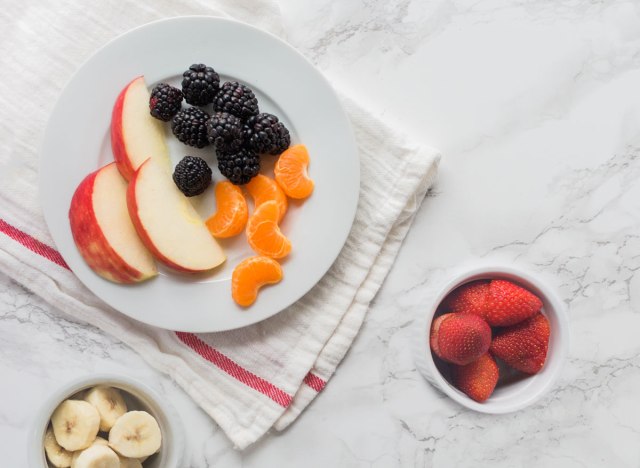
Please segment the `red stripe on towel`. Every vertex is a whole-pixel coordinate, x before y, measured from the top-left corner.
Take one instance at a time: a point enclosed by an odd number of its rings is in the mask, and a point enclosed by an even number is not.
[[[247,386],[267,396],[277,403],[284,407],[288,407],[292,401],[292,396],[265,380],[240,366],[232,360],[191,333],[175,332],[179,339],[202,357]],[[64,268],[70,269],[58,251],[36,239],[23,231],[9,224],[0,217],[0,231],[33,252]],[[310,372],[304,377],[304,383],[319,393],[326,384],[324,380]]]
[[[38,254],[63,268],[70,269],[59,252],[17,228],[0,219],[0,231],[27,248],[33,252]]]
[[[207,344],[196,336],[195,334],[182,332],[174,332],[179,339],[202,357],[239,381],[268,397],[283,407],[288,407],[292,401],[292,396],[260,377],[245,369],[223,354]]]
[[[317,392],[323,391],[321,390],[326,386],[326,381],[317,376],[310,372],[304,377],[304,383],[310,387]]]

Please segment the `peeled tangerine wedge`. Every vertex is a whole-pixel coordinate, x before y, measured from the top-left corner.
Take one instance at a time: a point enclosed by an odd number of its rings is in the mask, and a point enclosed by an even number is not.
[[[100,431],[107,432],[111,429],[117,419],[127,412],[127,406],[120,392],[114,388],[106,386],[96,386],[89,390],[83,398],[96,408],[100,416]]]
[[[253,199],[255,208],[268,201],[275,201],[279,208],[279,220],[280,222],[286,213],[288,206],[287,198],[284,192],[276,181],[262,174],[257,174],[250,182],[245,185],[245,187]]]
[[[268,257],[260,256],[254,256],[246,259],[236,266],[232,275],[232,296],[235,302],[241,306],[246,307],[254,303],[257,297],[259,289],[264,285],[277,283],[281,280],[283,275],[281,266],[274,260]]]
[[[52,415],[51,420],[54,435],[58,444],[66,450],[71,451],[81,450],[90,446],[96,438],[99,429],[100,421],[100,417],[98,412],[92,405],[85,401],[75,400],[64,400],[56,409]]]
[[[205,223],[210,232],[214,237],[221,238],[226,238],[235,236],[241,233],[244,229],[246,225],[248,217],[248,209],[246,201],[240,188],[228,181],[222,181],[217,184],[215,188],[216,206],[217,210]]]
[[[304,199],[312,194],[314,187],[314,181],[308,176],[307,169],[310,161],[307,149],[304,145],[295,145],[283,152],[280,156],[274,168],[275,178],[277,182],[288,197],[296,199]]]
[[[56,440],[52,429],[48,428],[45,434],[44,443],[45,452],[50,463],[57,468],[65,468],[70,467],[73,454],[73,452],[68,451],[61,447]]]
[[[158,424],[154,417],[144,411],[129,411],[122,416],[117,420],[109,433],[109,446],[122,456],[130,458],[142,458],[153,454],[160,449],[162,438],[161,432]]]
[[[278,204],[274,201],[268,201],[258,206],[248,221],[246,231],[248,242],[252,249],[261,255],[278,259],[287,256],[291,250],[291,243],[287,237],[282,234],[278,225],[279,211]]]

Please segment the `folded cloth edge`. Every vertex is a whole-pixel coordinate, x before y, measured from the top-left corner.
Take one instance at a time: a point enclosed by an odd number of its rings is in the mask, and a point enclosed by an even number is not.
[[[266,414],[257,414],[255,422],[249,427],[240,427],[236,424],[232,415],[225,413],[224,409],[208,396],[206,391],[198,381],[198,376],[195,372],[190,376],[182,374],[162,360],[154,359],[154,353],[144,352],[145,344],[140,340],[132,340],[133,336],[127,340],[129,345],[138,350],[145,359],[155,367],[173,376],[176,380],[198,403],[202,408],[216,420],[239,448],[244,448],[262,435],[279,416],[280,420],[276,425],[276,429],[282,429],[298,416],[303,409],[313,400],[318,391],[308,392],[310,385],[301,385],[299,391],[294,397],[292,404],[280,414],[267,404],[262,407]],[[404,237],[420,203],[434,178],[440,156],[425,146],[425,152],[431,152],[432,161],[426,166],[428,170],[412,197],[407,201],[407,205],[414,204],[407,215],[404,209],[408,222],[403,222],[401,215],[397,224],[406,226],[398,233],[393,233],[395,226],[389,231],[395,239],[392,251],[392,257],[382,265],[384,278],[397,253],[399,245]],[[351,325],[351,338],[341,339],[342,345],[338,346],[331,364],[316,363],[314,367],[325,381],[332,375],[336,367],[349,348],[361,325],[369,303],[373,296],[355,301],[356,307],[352,312],[346,311],[345,316],[353,312],[355,319]],[[318,356],[320,360],[325,352],[331,348],[330,343],[342,335],[339,329],[341,325],[346,326],[345,318],[343,317],[332,337],[326,344]],[[63,310],[65,304],[58,304],[51,297],[49,301]],[[16,278],[28,287],[30,282],[27,278]],[[376,281],[378,285],[373,294],[378,290],[383,278]],[[103,324],[99,327],[107,330],[112,327]],[[193,372],[189,366],[184,366],[188,371]],[[7,271],[10,276],[14,276],[11,271]],[[169,356],[176,359],[181,359],[176,356]],[[371,114],[367,114],[371,120]]]

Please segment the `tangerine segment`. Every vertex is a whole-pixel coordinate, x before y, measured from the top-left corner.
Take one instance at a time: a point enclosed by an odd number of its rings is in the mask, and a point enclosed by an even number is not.
[[[291,250],[291,243],[287,237],[282,234],[278,225],[279,209],[276,201],[268,201],[258,206],[248,221],[246,231],[248,242],[252,249],[261,255],[277,259],[282,258],[289,254]]]
[[[248,217],[248,207],[244,196],[240,188],[228,181],[223,181],[216,184],[215,191],[217,210],[206,222],[206,225],[212,235],[219,238],[228,238],[240,234],[245,227]]]
[[[232,274],[232,296],[235,302],[241,306],[246,307],[254,303],[257,297],[259,289],[264,285],[278,283],[283,277],[282,269],[278,262],[268,257],[262,256],[254,256],[246,259],[236,266]]]
[[[302,199],[310,196],[314,188],[314,181],[308,176],[307,169],[310,161],[307,149],[304,145],[295,145],[283,152],[280,156],[274,168],[275,178],[277,182],[286,194],[290,197],[296,199]]]
[[[274,200],[278,204],[280,212],[278,221],[281,221],[286,212],[288,207],[288,203],[286,195],[277,183],[271,178],[261,174],[257,174],[250,182],[245,185],[245,187],[253,199],[256,208],[266,201]]]

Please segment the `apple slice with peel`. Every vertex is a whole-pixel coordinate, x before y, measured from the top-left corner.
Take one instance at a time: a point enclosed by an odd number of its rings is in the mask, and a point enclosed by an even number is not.
[[[150,115],[149,104],[150,95],[143,75],[132,80],[120,93],[114,105],[111,123],[111,144],[115,160],[121,173],[129,181],[134,173],[145,160],[151,157],[170,167],[169,153],[166,145],[162,123]]]
[[[78,250],[89,266],[99,275],[109,280],[120,283],[133,283],[143,281],[157,275],[157,269],[153,257],[139,238],[129,215],[126,198],[127,184],[119,172],[114,162],[88,175],[77,188],[72,198],[69,213],[71,231]]]
[[[139,167],[129,185],[127,192],[127,202],[132,221],[141,239],[156,258],[174,269],[185,272],[200,272],[212,269],[224,262],[226,258],[222,249],[211,235],[202,220],[189,201],[179,190],[173,181],[170,173],[151,157]]]

